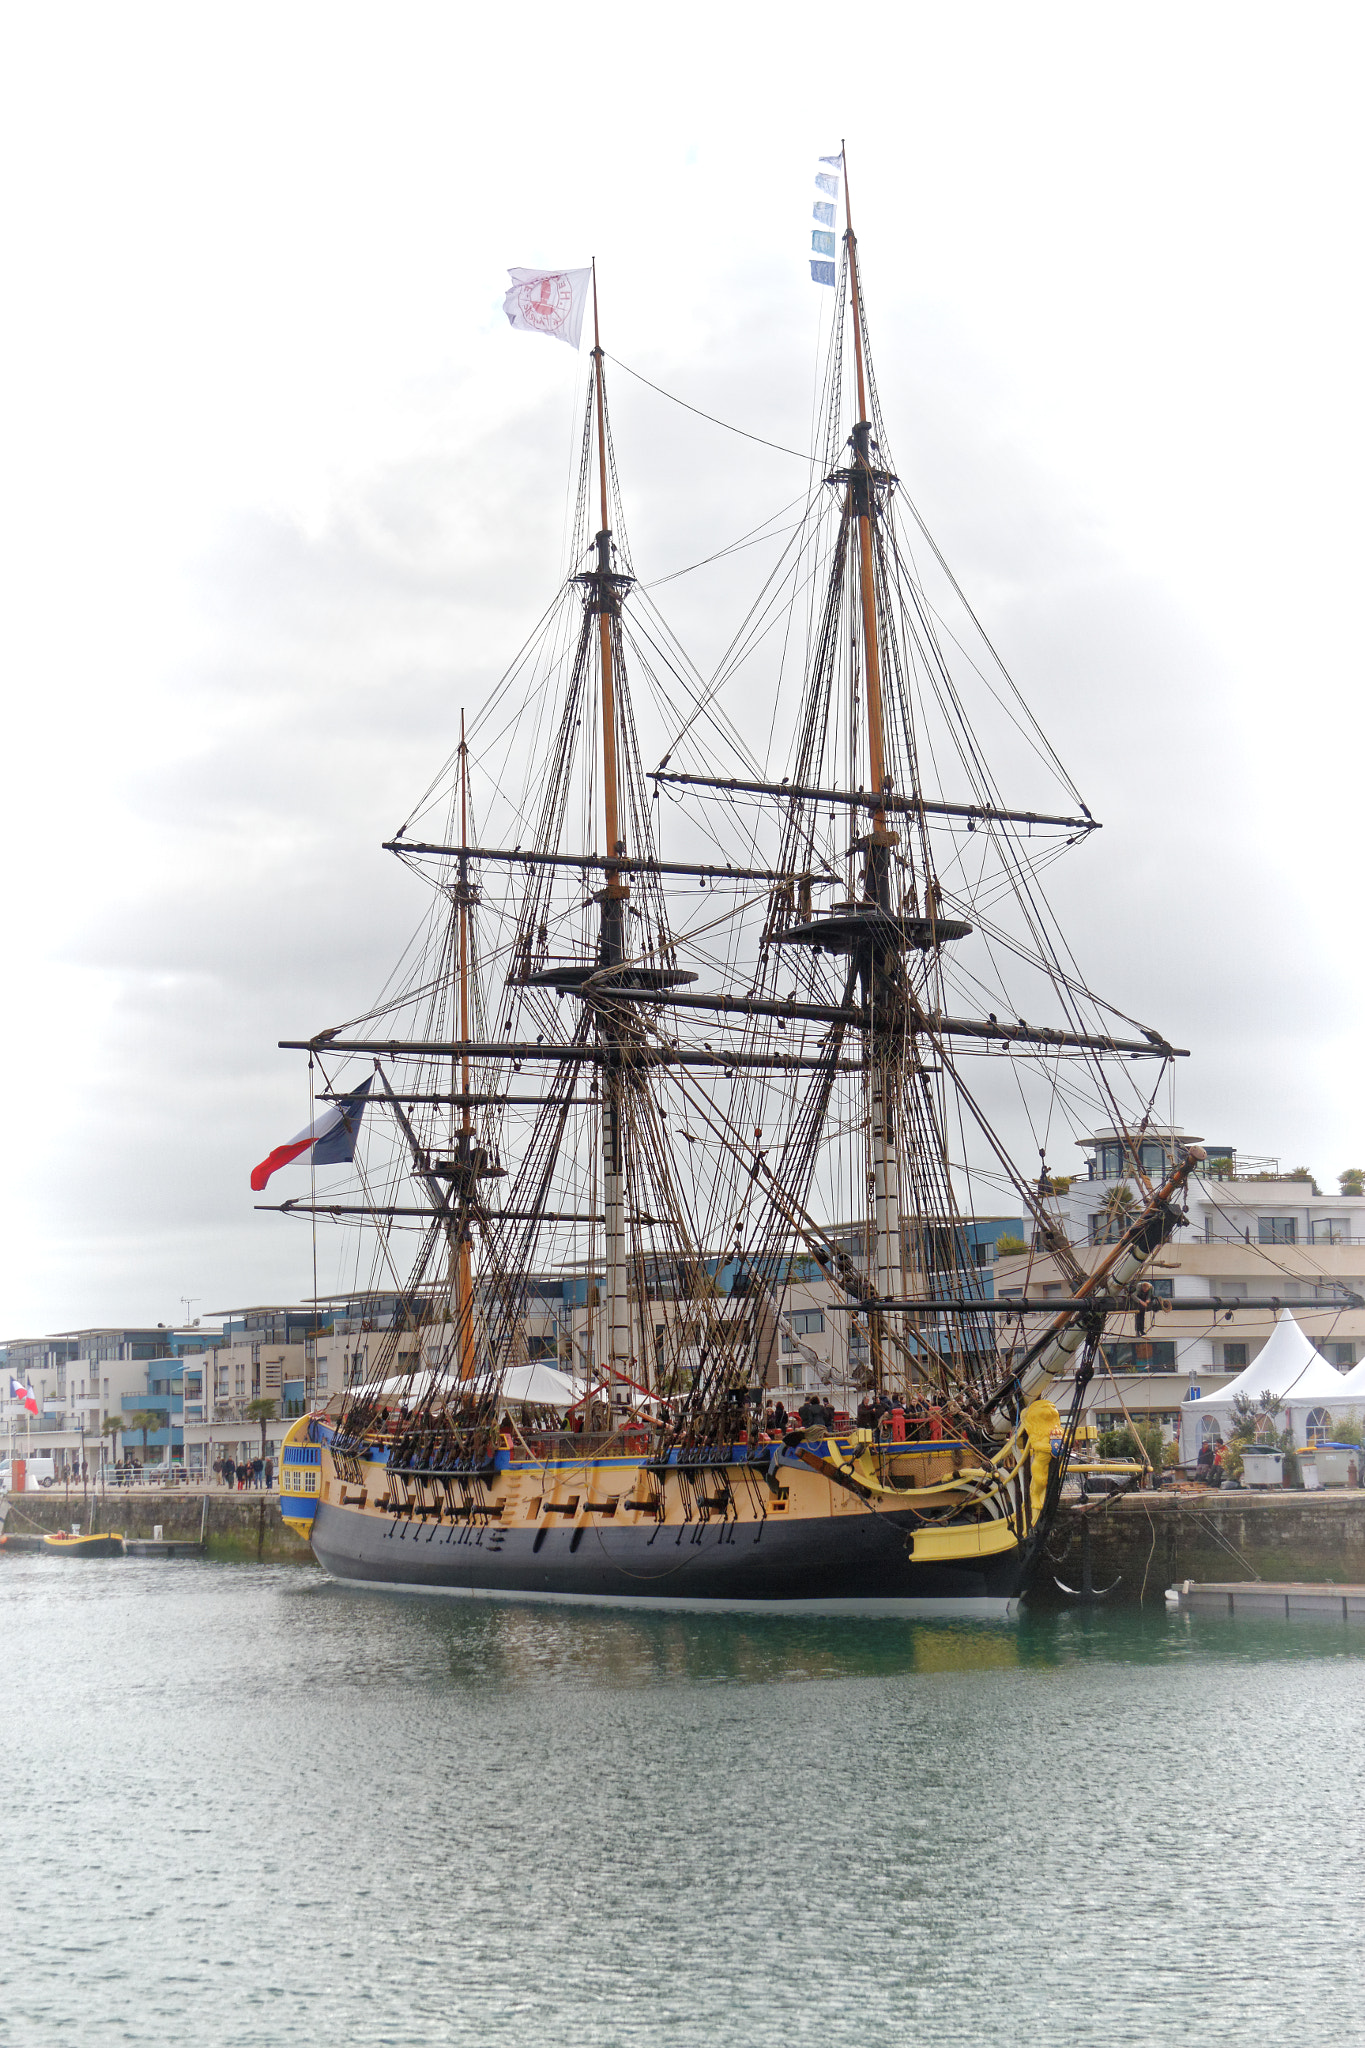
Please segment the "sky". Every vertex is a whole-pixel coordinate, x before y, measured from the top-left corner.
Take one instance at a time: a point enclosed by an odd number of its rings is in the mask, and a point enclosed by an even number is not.
[[[510,332],[500,310],[507,266],[598,263],[607,350],[702,410],[798,449],[809,434],[820,291],[806,265],[815,158],[846,145],[881,387],[899,472],[1104,829],[1056,875],[1052,896],[1096,986],[1185,1046],[1174,1111],[1196,1133],[1334,1176],[1364,1159],[1357,589],[1362,543],[1360,16],[1348,7],[915,5],[472,10],[444,4],[156,6],[11,8],[0,38],[3,654],[5,1051],[9,1075],[0,1336],[192,1315],[311,1291],[306,1229],[252,1208],[249,1167],[307,1119],[303,1062],[274,1047],[367,1005],[426,908],[420,885],[381,851],[550,597],[564,565],[566,486],[586,363],[558,344]],[[619,371],[608,375],[636,569],[660,577],[729,541],[800,488],[801,467],[680,412]],[[659,593],[701,669],[717,662],[751,594],[732,566]]]

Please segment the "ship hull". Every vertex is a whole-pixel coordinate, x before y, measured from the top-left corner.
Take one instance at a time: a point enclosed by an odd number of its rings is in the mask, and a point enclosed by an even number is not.
[[[471,1598],[619,1606],[648,1609],[866,1615],[965,1614],[987,1618],[1006,1616],[1022,1591],[1023,1559],[1020,1547],[975,1558],[918,1562],[908,1554],[915,1518],[887,1512],[874,1516],[628,1527],[517,1528],[391,1520],[321,1502],[312,1521],[311,1543],[319,1563],[334,1579],[367,1588]]]

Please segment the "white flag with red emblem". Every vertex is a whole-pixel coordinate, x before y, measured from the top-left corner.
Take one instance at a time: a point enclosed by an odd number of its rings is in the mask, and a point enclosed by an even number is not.
[[[547,272],[513,268],[508,271],[512,282],[504,300],[504,310],[512,327],[554,336],[577,350],[591,277],[591,269]]]

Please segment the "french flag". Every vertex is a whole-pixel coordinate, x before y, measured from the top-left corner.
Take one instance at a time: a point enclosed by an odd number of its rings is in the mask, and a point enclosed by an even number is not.
[[[306,1128],[285,1144],[275,1148],[251,1173],[250,1185],[253,1192],[262,1192],[274,1173],[312,1150],[314,1165],[347,1164],[353,1159],[367,1095],[372,1083],[371,1075],[350,1095],[332,1104]]]
[[[39,1405],[31,1388],[21,1381],[11,1376],[10,1383],[10,1398],[12,1402],[18,1402],[32,1415],[37,1416],[39,1412]]]

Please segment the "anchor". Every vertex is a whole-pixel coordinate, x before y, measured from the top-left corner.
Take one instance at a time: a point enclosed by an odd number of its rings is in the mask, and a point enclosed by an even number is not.
[[[1114,1580],[1110,1586],[1104,1589],[1096,1589],[1093,1582],[1091,1536],[1087,1518],[1082,1523],[1082,1585],[1080,1589],[1073,1589],[1054,1576],[1054,1582],[1069,1599],[1079,1604],[1099,1604],[1108,1598],[1121,1582],[1121,1575]]]

